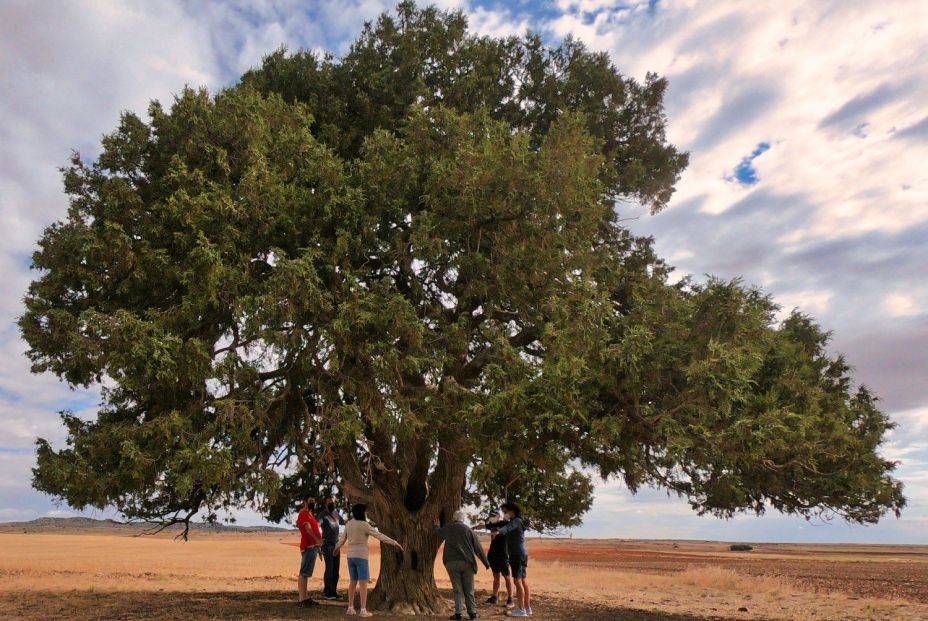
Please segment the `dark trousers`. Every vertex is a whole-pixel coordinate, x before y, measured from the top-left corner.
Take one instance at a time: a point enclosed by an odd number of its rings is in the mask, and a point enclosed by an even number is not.
[[[324,584],[324,596],[336,596],[340,569],[340,556],[333,556],[334,544],[325,544],[322,549],[322,555],[325,563]]]

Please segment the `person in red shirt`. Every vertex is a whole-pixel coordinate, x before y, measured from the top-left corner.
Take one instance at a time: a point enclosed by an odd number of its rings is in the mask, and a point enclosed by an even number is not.
[[[297,518],[297,527],[301,535],[300,549],[301,553],[301,563],[298,582],[299,596],[298,604],[309,607],[318,603],[308,596],[308,579],[312,576],[322,540],[321,530],[317,520],[313,515],[315,500],[314,496],[305,496]]]

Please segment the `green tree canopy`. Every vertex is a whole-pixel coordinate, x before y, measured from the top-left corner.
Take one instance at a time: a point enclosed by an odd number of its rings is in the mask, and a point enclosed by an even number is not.
[[[904,505],[900,484],[877,450],[891,424],[865,388],[854,389],[846,362],[826,352],[828,334],[797,312],[778,322],[774,301],[739,282],[672,282],[650,239],[636,237],[619,224],[616,201],[635,201],[657,211],[666,204],[687,159],[665,139],[664,81],[652,75],[640,83],[620,75],[608,58],[570,40],[552,49],[533,36],[499,39],[469,34],[464,16],[406,4],[368,25],[343,59],[280,51],[216,96],[187,88],[169,108],[153,102],[146,120],[127,112],[94,163],[75,155],[65,174],[69,216],[45,230],[32,261],[40,272],[29,291],[20,325],[36,372],[51,371],[71,384],[102,387],[103,401],[93,421],[63,413],[69,441],[61,449],[39,439],[35,486],[78,507],[114,507],[129,518],[172,521],[250,506],[278,520],[286,514],[293,492],[336,480],[352,501],[366,502],[383,529],[406,544],[407,554],[385,551],[374,604],[422,611],[434,609],[435,518],[457,507],[519,500],[541,529],[576,525],[591,504],[594,476],[618,477],[633,491],[650,484],[679,493],[699,512],[725,516],[768,508],[804,516],[839,515],[853,522],[873,522]]]

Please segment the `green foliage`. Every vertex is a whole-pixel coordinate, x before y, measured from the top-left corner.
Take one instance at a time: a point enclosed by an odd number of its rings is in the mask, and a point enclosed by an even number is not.
[[[847,364],[826,354],[827,335],[809,318],[795,314],[778,324],[770,299],[735,282],[669,284],[669,268],[653,254],[650,239],[635,238],[619,224],[614,207],[617,198],[663,208],[687,159],[664,140],[663,81],[651,75],[642,84],[621,76],[605,57],[572,40],[550,50],[535,37],[496,39],[469,34],[463,15],[404,5],[365,29],[344,59],[278,52],[216,97],[185,89],[168,110],[153,102],[147,122],[127,112],[92,165],[75,156],[64,172],[69,216],[45,230],[33,261],[40,274],[30,288],[20,325],[36,372],[51,371],[72,384],[107,386],[97,419],[85,422],[65,413],[69,445],[59,450],[40,439],[34,485],[77,506],[113,506],[131,518],[171,520],[248,505],[281,520],[294,493],[338,482],[353,499],[373,501],[380,511],[414,514],[419,524],[458,504],[519,499],[540,529],[576,525],[591,504],[593,476],[619,476],[633,490],[653,484],[684,494],[696,510],[724,516],[769,507],[806,516],[836,513],[851,521],[870,522],[905,505],[900,485],[877,450],[891,424],[865,389],[852,390]]]

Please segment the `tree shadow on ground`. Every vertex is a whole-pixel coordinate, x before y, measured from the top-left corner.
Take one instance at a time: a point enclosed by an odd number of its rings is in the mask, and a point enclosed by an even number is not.
[[[326,602],[319,606],[308,608],[296,606],[291,593],[279,591],[115,591],[77,590],[68,592],[28,591],[0,592],[0,618],[21,619],[25,621],[66,620],[72,621],[111,620],[130,621],[156,619],[163,620],[205,621],[209,620],[238,621],[273,621],[345,618],[343,602]],[[609,607],[562,599],[536,598],[535,620],[545,621],[706,621],[705,617],[668,614]],[[482,619],[506,619],[503,609],[482,605],[480,611]],[[375,618],[391,621],[408,620],[408,617],[376,613]],[[448,618],[443,615],[431,618]]]

